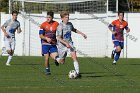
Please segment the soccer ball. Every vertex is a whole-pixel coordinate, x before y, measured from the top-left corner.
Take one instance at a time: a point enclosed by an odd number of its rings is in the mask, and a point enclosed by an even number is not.
[[[77,76],[77,74],[75,70],[71,70],[68,75],[70,79],[75,79]]]

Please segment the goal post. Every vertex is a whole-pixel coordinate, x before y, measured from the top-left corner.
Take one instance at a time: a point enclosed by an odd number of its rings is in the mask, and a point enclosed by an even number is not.
[[[88,37],[86,41],[80,36],[74,33],[72,34],[74,42],[74,44],[76,47],[76,49],[90,56],[95,57],[106,57],[110,56],[110,52],[112,48],[109,38],[111,38],[109,35],[107,25],[106,23],[109,23],[108,14],[110,9],[112,9],[108,6],[111,4],[109,0],[11,0],[11,10],[16,10],[20,11],[19,20],[21,22],[23,31],[23,35],[21,40],[23,41],[22,46],[22,55],[38,56],[41,54],[41,50],[40,39],[38,35],[39,25],[46,20],[46,15],[47,11],[52,11],[55,13],[54,20],[61,22],[61,19],[59,13],[64,10],[66,10],[70,12],[70,20],[74,25],[74,27],[85,33]],[[113,9],[116,9],[117,4]],[[84,55],[78,54],[79,56],[83,56]],[[17,45],[19,41],[18,40]]]

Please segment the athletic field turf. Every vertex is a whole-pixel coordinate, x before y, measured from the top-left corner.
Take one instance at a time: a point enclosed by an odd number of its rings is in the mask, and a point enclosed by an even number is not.
[[[13,57],[13,59],[10,67],[5,66],[5,62],[7,58],[8,57],[0,57],[0,93],[140,93],[140,59],[120,59],[117,65],[112,65],[112,59],[108,58],[79,58],[80,66],[80,70],[82,75],[82,79],[68,79],[68,72],[73,69],[73,64],[71,59],[69,58],[66,59],[66,63],[63,65],[58,66],[60,67],[56,67],[52,59],[51,61],[50,59],[52,76],[46,76],[44,73],[44,62],[43,57]]]

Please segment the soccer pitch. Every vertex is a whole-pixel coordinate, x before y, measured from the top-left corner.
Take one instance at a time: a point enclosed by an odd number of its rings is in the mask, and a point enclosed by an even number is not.
[[[68,79],[68,72],[73,69],[73,64],[71,59],[69,58],[66,59],[66,63],[63,65],[58,66],[60,67],[56,67],[52,60],[50,60],[51,67],[51,71],[52,75],[47,77],[44,73],[44,61],[43,57],[13,57],[13,59],[10,66],[9,67],[5,66],[5,62],[7,58],[8,57],[0,57],[0,93],[140,93],[140,59],[121,59],[119,60],[117,65],[112,65],[112,59],[108,58],[79,58],[80,66],[80,70],[82,75],[82,79]]]

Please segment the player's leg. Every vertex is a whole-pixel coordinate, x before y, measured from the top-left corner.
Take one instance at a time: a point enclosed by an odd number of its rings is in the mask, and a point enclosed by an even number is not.
[[[114,46],[114,50],[113,48],[111,55],[111,58],[114,59],[115,51],[116,47],[115,49],[115,46]],[[114,43],[115,38],[113,34],[112,35],[112,39],[113,45]]]
[[[73,60],[73,62],[75,70],[79,76],[79,63],[77,59],[76,51],[72,51],[74,52],[71,52],[71,57]]]
[[[6,64],[8,66],[10,66],[10,63],[12,59],[13,52],[11,46],[11,42],[7,41],[4,41],[7,53],[8,53],[8,58]]]
[[[116,51],[115,58],[114,59],[114,63],[118,61],[120,57],[121,51],[122,50],[124,46],[124,42],[119,42],[119,46],[117,46]]]
[[[50,70],[49,59],[49,54],[44,54],[45,60],[45,67],[46,75],[50,75],[51,74]]]
[[[50,53],[51,59],[52,57],[55,61],[56,66],[59,66],[59,62],[55,59],[58,59],[58,50],[56,46],[57,45],[51,45],[50,49]]]
[[[45,69],[46,73],[45,71],[46,75],[50,75],[51,74],[50,70],[49,59],[49,45],[42,45],[42,54],[44,55],[45,61]]]
[[[115,51],[116,47],[114,47],[111,54],[111,58],[114,59]]]
[[[122,50],[121,45],[119,41],[115,41],[114,43],[116,48],[114,52],[115,56],[114,57],[113,65],[114,63],[115,65],[118,60],[120,56],[121,50]]]
[[[65,59],[67,55],[67,47],[59,47],[58,45],[58,56],[56,56],[56,61],[61,64],[64,64],[65,63]]]

